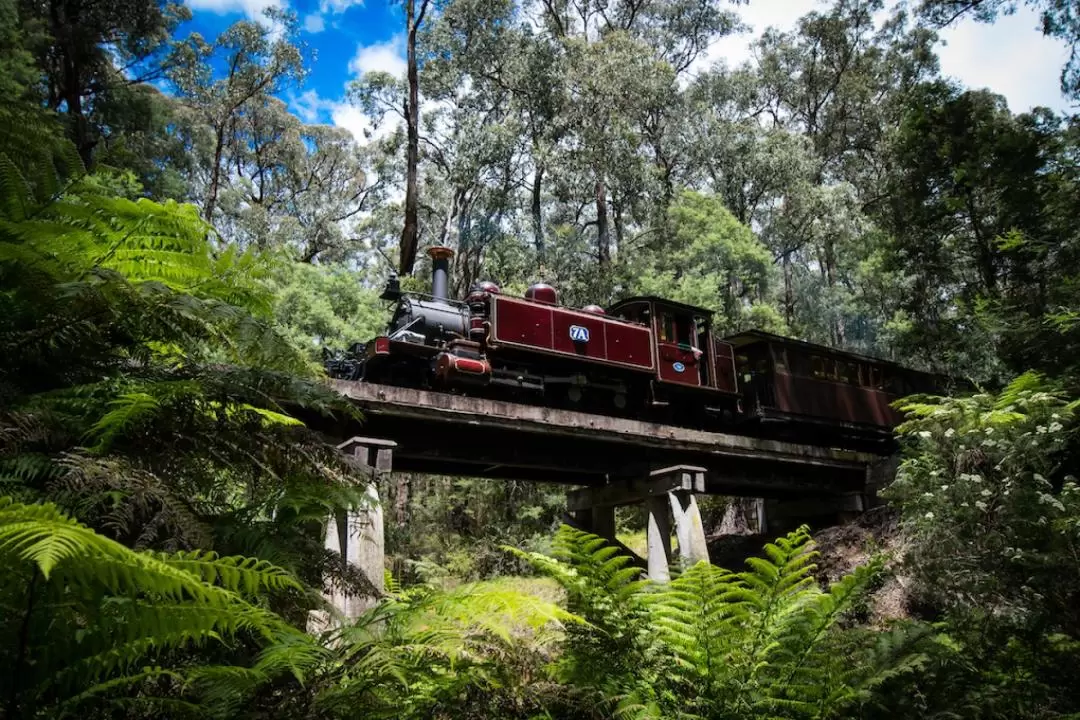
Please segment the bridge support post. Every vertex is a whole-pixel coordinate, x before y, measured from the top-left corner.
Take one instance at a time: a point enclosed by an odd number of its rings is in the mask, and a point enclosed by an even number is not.
[[[615,539],[615,506],[598,506],[591,508],[589,513],[588,522],[589,531],[601,537],[613,540]]]
[[[668,514],[668,502],[665,496],[651,496],[644,499],[644,504],[647,539],[647,572],[650,580],[667,583],[670,579],[669,564],[671,554],[671,544],[670,540],[671,530]]]
[[[695,495],[688,492],[670,492],[669,497],[677,537],[680,560],[685,568],[702,561],[708,562],[709,558],[706,538],[703,524]]]
[[[328,519],[324,546],[340,555],[343,570],[359,571],[368,579],[372,595],[382,594],[384,589],[385,544],[383,512],[378,493],[378,478],[391,472],[394,442],[373,438],[354,437],[338,446],[339,450],[352,457],[363,478],[361,482],[365,484],[365,506],[351,511],[338,513]],[[332,591],[325,597],[344,621],[355,619],[372,605],[374,597],[347,595],[340,591]],[[312,624],[326,625],[329,618],[321,618]]]
[[[670,564],[672,559],[671,532],[673,519],[682,564],[689,565],[709,558],[704,531],[695,495],[705,491],[705,468],[681,465],[651,471],[647,479],[618,482],[602,486],[577,489],[567,493],[567,508],[584,529],[610,540],[615,541],[614,507],[641,503],[645,514],[647,549],[646,564],[649,578],[659,582],[667,582],[670,578]]]

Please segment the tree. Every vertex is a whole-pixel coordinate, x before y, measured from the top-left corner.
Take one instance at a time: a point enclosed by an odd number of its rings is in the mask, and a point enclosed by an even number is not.
[[[0,163],[5,168],[0,205],[0,272],[6,291],[0,299],[0,390],[3,400],[0,469],[7,491],[24,501],[53,500],[108,537],[136,547],[169,550],[192,548],[269,557],[313,588],[334,577],[362,589],[356,578],[342,578],[318,528],[328,512],[365,502],[346,480],[353,472],[339,454],[288,412],[354,415],[347,406],[311,378],[307,359],[271,327],[265,264],[257,255],[221,245],[193,206],[116,197],[111,177],[83,177],[74,147],[58,137],[48,115],[9,118],[0,137]],[[300,594],[282,599],[280,610],[291,617],[305,614],[313,599]]]
[[[404,114],[406,125],[406,186],[404,223],[399,244],[399,273],[403,275],[411,274],[415,263],[419,240],[418,211],[419,121],[420,116],[419,99],[419,76],[417,52],[417,37],[433,0],[404,0],[406,16],[407,70],[407,94],[404,105]]]
[[[979,305],[1004,303],[1040,320],[1046,309],[1045,277],[1056,272],[1040,261],[1049,253],[1056,255],[1071,246],[1072,230],[1057,223],[1057,190],[1069,163],[1060,164],[1060,121],[1045,111],[1013,117],[1000,97],[981,91],[964,91],[939,83],[925,86],[912,96],[912,103],[890,146],[894,174],[886,181],[884,199],[874,207],[880,222],[893,236],[890,254],[894,268],[912,268],[912,290],[902,306],[918,322],[919,345],[939,347],[939,352],[968,354],[967,365],[980,374],[987,374],[987,354],[1003,341],[993,328],[997,321],[974,312]],[[990,321],[985,330],[990,335],[971,335],[980,318]],[[966,347],[965,338],[976,342]]]
[[[720,312],[718,331],[727,332],[745,329],[747,316],[754,306],[766,299],[773,260],[767,248],[726,209],[718,197],[684,190],[668,211],[671,235],[649,264],[641,263],[634,269],[642,274],[633,280],[635,293],[647,295],[656,294]]]
[[[283,24],[285,32],[257,22],[239,21],[227,29],[210,45],[196,34],[178,49],[176,65],[169,73],[169,78],[185,105],[188,114],[196,152],[200,155],[200,176],[196,187],[204,219],[217,222],[219,196],[229,177],[229,167],[225,162],[238,125],[244,116],[272,103],[270,96],[303,75],[301,51],[290,41],[289,32],[295,29],[295,20],[271,13],[269,19]],[[224,68],[224,75],[217,78],[210,60],[216,56]]]
[[[947,621],[965,658],[958,675],[934,678],[927,689],[930,702],[940,706],[985,708],[995,717],[1064,717],[1080,708],[1068,669],[1080,659],[1076,540],[1075,529],[1080,510],[1080,490],[1069,470],[1074,463],[1077,404],[1050,381],[1032,372],[1015,378],[998,393],[982,392],[959,398],[911,398],[901,407],[908,419],[899,429],[908,452],[887,495],[900,508],[908,545],[903,559],[917,602]]]
[[[838,2],[825,13],[813,12],[800,19],[797,29],[787,34],[768,30],[755,45],[760,56],[758,85],[748,101],[752,117],[765,119],[774,127],[798,134],[809,146],[809,174],[797,179],[774,228],[781,231],[770,241],[785,273],[785,313],[790,324],[794,318],[798,261],[815,264],[820,271],[830,306],[842,306],[849,282],[841,265],[855,253],[839,243],[852,236],[851,227],[859,224],[857,203],[872,199],[879,186],[880,164],[876,162],[889,129],[898,122],[906,95],[918,82],[937,74],[937,60],[932,50],[934,34],[909,26],[902,13],[876,29],[872,16],[882,3]],[[847,344],[847,320],[842,313],[816,337],[839,347]]]
[[[150,0],[125,0],[121,2],[85,3],[75,0],[20,0],[19,15],[28,28],[39,22],[43,32],[32,35],[32,49],[40,69],[44,72],[46,105],[51,109],[64,112],[69,133],[85,166],[91,166],[93,153],[105,131],[100,121],[93,120],[100,100],[127,86],[161,76],[161,66],[157,63],[169,49],[171,34],[179,23],[190,18],[190,11],[184,6]]]

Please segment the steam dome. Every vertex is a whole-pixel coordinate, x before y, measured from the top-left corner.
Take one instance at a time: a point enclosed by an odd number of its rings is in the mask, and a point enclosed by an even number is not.
[[[540,283],[535,283],[526,290],[524,297],[529,300],[540,303],[558,305],[558,294],[555,288],[545,283]]]

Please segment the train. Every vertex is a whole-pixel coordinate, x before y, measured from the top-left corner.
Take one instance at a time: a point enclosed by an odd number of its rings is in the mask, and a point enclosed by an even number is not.
[[[720,336],[714,329],[712,311],[655,296],[628,297],[604,309],[596,304],[574,309],[560,304],[557,289],[543,282],[532,284],[520,298],[503,293],[493,281],[478,282],[461,301],[447,296],[451,248],[428,248],[433,270],[431,294],[404,292],[393,275],[380,297],[394,305],[385,333],[326,357],[326,371],[333,378],[503,399],[718,432],[728,432],[844,448],[889,452],[900,415],[891,403],[901,396],[941,391],[944,378],[879,359],[756,330]]]

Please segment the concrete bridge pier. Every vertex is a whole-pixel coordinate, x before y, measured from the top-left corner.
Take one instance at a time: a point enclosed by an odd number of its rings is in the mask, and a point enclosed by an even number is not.
[[[695,495],[705,492],[705,468],[694,466],[680,465],[653,470],[647,478],[610,483],[602,486],[581,488],[567,493],[568,508],[580,526],[595,534],[615,542],[615,507],[640,503],[644,511],[647,540],[646,565],[649,579],[666,583],[670,578],[670,565],[672,561],[671,530],[674,523],[678,552],[678,561],[685,567],[702,560],[709,561],[704,529]]]
[[[384,592],[385,542],[383,512],[378,492],[378,480],[391,471],[395,442],[376,438],[354,437],[337,446],[359,470],[365,489],[366,505],[350,511],[342,511],[327,519],[325,547],[339,554],[343,570],[360,571],[370,583],[370,594],[361,596],[345,594],[339,590],[332,590],[324,595],[333,608],[338,621],[347,622],[356,618],[373,605],[376,596]],[[310,622],[312,628],[325,628],[333,621],[325,613],[321,613]]]

